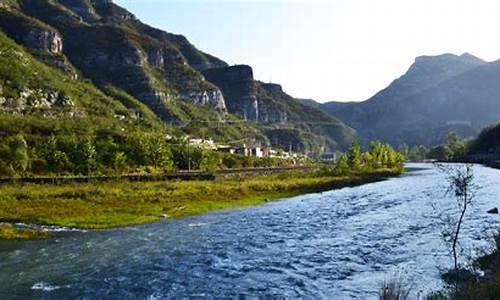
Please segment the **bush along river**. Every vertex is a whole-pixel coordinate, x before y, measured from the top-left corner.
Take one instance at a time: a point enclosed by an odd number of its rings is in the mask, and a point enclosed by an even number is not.
[[[414,296],[427,294],[430,290],[441,288],[440,271],[450,267],[452,262],[447,248],[442,241],[440,219],[435,216],[440,212],[453,210],[456,205],[455,200],[445,196],[445,176],[430,164],[409,164],[409,172],[399,177],[355,187],[301,196],[256,207],[213,212],[207,214],[106,231],[68,232],[49,240],[24,242],[0,241],[0,298],[103,298],[122,299],[137,298],[160,299],[166,298],[271,297],[295,297],[357,299],[375,299],[383,282],[394,277],[402,278],[413,286]],[[462,244],[466,255],[477,256],[492,247],[491,238],[500,225],[500,216],[485,213],[491,208],[500,205],[500,171],[475,165],[475,173],[479,189],[475,198],[475,203],[466,216]]]

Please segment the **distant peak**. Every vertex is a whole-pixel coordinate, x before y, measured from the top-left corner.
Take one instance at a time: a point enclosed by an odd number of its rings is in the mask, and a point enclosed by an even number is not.
[[[443,53],[445,54],[435,55],[424,55],[416,57],[415,60],[416,63],[431,61],[437,61],[444,60],[455,59],[459,57],[459,56],[456,55],[451,53]]]
[[[479,61],[484,63],[487,62],[482,59],[467,52],[466,52],[464,53],[459,57],[466,59],[475,61]]]
[[[442,62],[448,62],[459,61],[479,64],[486,63],[485,61],[467,52],[466,52],[461,55],[456,55],[451,53],[447,53],[431,56],[433,55],[425,55],[416,57],[415,62],[417,64],[423,63]]]

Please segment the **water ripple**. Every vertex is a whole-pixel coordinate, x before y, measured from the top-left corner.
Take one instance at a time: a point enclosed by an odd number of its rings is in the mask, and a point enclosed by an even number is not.
[[[448,253],[440,238],[440,231],[432,204],[439,210],[450,210],[454,202],[443,200],[443,176],[429,165],[415,165],[415,171],[401,177],[357,187],[298,197],[257,207],[217,212],[204,215],[128,228],[99,232],[71,233],[54,240],[31,243],[0,243],[0,298],[134,298],[157,299],[184,298],[238,298],[261,299],[316,298],[357,299],[375,298],[382,282],[398,273],[413,282],[415,291],[426,291],[440,286],[438,269],[451,265]],[[486,210],[500,205],[494,201],[500,198],[500,171],[477,166],[476,175],[482,186],[466,221],[464,231],[464,244],[473,254],[492,245],[487,239],[500,223],[500,217],[486,214]]]

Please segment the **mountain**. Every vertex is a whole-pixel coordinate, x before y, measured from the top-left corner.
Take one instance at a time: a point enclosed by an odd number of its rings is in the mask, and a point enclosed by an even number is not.
[[[335,101],[331,101],[326,103],[321,104],[319,108],[333,115],[335,114],[335,112],[342,110],[353,104],[358,103],[356,102],[343,102]]]
[[[166,124],[193,135],[211,136],[219,140],[231,140],[245,138],[266,144],[285,145],[289,148],[287,137],[269,133],[269,128],[296,131],[301,141],[293,146],[304,151],[318,148],[342,149],[348,145],[356,132],[337,119],[316,109],[308,108],[280,90],[273,90],[276,86],[255,81],[250,66],[230,66],[222,60],[197,49],[183,36],[166,32],[144,24],[131,13],[109,0],[3,0],[0,4],[0,29],[18,45],[25,47],[22,51],[38,63],[65,78],[64,81],[79,84],[85,83],[103,95],[113,103],[136,115],[149,115],[155,124]],[[311,116],[320,116],[321,123],[311,124]],[[75,99],[82,95],[74,94]]]
[[[238,115],[244,119],[256,122],[264,127],[264,131],[271,141],[283,148],[287,149],[291,145],[294,149],[303,151],[307,148],[317,152],[322,151],[314,146],[311,142],[320,138],[324,139],[322,144],[326,145],[329,149],[342,149],[349,145],[355,135],[355,131],[348,127],[339,120],[318,109],[307,106],[284,92],[280,85],[256,81],[253,76],[253,71],[251,67],[246,65],[237,65],[228,67],[214,68],[203,71],[205,78],[216,86],[220,87],[227,104],[228,111]]]
[[[325,104],[321,107],[333,115],[338,117],[357,130],[363,142],[375,139],[380,139],[396,145],[401,143],[430,145],[442,142],[445,138],[448,131],[452,130],[466,137],[473,136],[477,134],[481,128],[500,119],[500,70],[498,62],[488,63],[467,53],[460,56],[450,54],[418,57],[406,73],[371,98],[363,102],[349,104],[344,106],[335,104]]]
[[[316,108],[320,108],[322,104],[313,99],[305,99],[297,98],[295,99],[301,103],[302,104],[311,107]]]

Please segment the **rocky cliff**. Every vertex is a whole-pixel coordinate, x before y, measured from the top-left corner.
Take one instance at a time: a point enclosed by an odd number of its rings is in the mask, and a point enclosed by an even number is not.
[[[215,66],[222,66],[226,63],[199,51],[182,36],[173,35],[150,27],[142,23],[133,15],[110,1],[64,0],[59,1],[19,0],[17,6],[2,10],[0,27],[18,42],[33,50],[43,50],[56,54],[64,54],[83,74],[101,86],[110,84],[124,90],[147,105],[168,122],[173,115],[166,103],[175,100],[184,100],[199,105],[206,105],[223,112],[225,108],[224,98],[218,88],[204,80],[203,76],[195,70]]]
[[[247,120],[253,121],[264,126],[275,125],[281,125],[286,127],[266,128],[265,132],[272,143],[286,149],[291,146],[301,150],[315,148],[305,140],[323,137],[320,143],[330,149],[341,149],[347,147],[351,142],[355,132],[337,119],[315,108],[307,106],[284,92],[281,85],[256,81],[253,76],[253,71],[250,66],[240,65],[206,70],[203,73],[206,79],[211,82],[222,90],[226,103],[229,112],[237,114]],[[291,136],[296,136],[292,140]]]
[[[6,2],[0,8],[0,28],[7,34],[17,42],[24,45],[28,48],[43,51],[54,54],[61,54],[63,51],[63,40],[61,34],[54,28],[24,13],[20,8],[18,2]]]
[[[199,50],[183,36],[166,32],[144,24],[131,13],[109,0],[9,0],[0,2],[0,29],[9,37],[28,49],[30,53],[40,61],[64,71],[71,80],[79,80],[91,83],[109,96],[123,103],[127,108],[144,110],[142,105],[168,124],[190,126],[197,129],[212,126],[215,132],[221,133],[220,124],[234,124],[235,115],[247,123],[232,132],[243,132],[246,125],[251,137],[258,135],[261,143],[269,143],[269,137],[263,136],[272,126],[273,130],[295,130],[304,137],[298,148],[316,147],[345,148],[354,134],[352,130],[336,119],[312,108],[307,108],[285,93],[279,85],[255,81],[251,66],[229,66],[223,61]],[[62,102],[51,96],[42,98],[48,100],[40,102],[46,104]],[[336,124],[332,130],[325,129],[332,124]],[[321,125],[310,123],[319,121],[325,123]],[[284,145],[287,141],[280,141],[275,144]],[[281,135],[272,134],[274,139]],[[224,130],[224,135],[232,130]]]
[[[257,98],[257,85],[253,76],[253,71],[250,66],[242,65],[237,65],[235,66],[207,69],[203,71],[203,74],[207,80],[217,86],[222,90],[228,110],[233,113],[238,114],[246,120],[259,121],[259,101]]]

